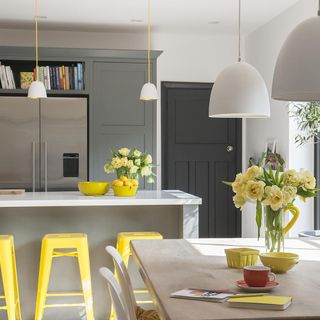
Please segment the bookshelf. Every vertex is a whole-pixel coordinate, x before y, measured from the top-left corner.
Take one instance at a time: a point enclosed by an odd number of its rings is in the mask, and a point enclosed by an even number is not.
[[[84,80],[85,70],[85,61],[42,61],[39,63],[38,74],[39,80],[43,82],[48,92],[61,91],[81,92],[85,91],[85,84]],[[8,90],[11,92],[24,93],[24,90],[27,90],[29,85],[35,77],[35,62],[31,60],[1,60],[0,73],[0,82],[1,90]]]

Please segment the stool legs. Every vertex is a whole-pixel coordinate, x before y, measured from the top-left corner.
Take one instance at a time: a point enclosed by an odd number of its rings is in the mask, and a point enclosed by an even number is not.
[[[52,259],[53,249],[43,241],[42,243],[39,272],[37,298],[36,305],[35,320],[40,320],[43,318],[45,305],[46,303],[46,299],[48,288],[51,269],[52,263]]]
[[[12,243],[12,255],[14,279],[14,288],[15,302],[16,318],[17,320],[21,320],[22,317],[21,316],[20,304],[19,293],[18,281],[16,265],[16,261],[13,241]]]
[[[86,240],[82,240],[84,241],[81,241],[80,248],[78,248],[78,257],[79,267],[82,285],[84,300],[86,307],[86,312],[87,320],[94,320],[93,307],[92,295],[90,270],[89,259],[88,245]]]
[[[17,277],[15,257],[13,239],[8,237],[1,245],[1,250],[0,265],[1,269],[3,286],[4,290],[4,294],[6,305],[8,320],[21,320],[21,316]]]

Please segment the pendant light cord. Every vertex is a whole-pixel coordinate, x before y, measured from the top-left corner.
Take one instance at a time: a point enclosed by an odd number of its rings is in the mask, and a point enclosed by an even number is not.
[[[150,82],[151,78],[150,58],[151,42],[151,22],[150,24],[151,9],[150,0],[148,0],[148,82]]]
[[[241,0],[239,0],[238,17],[238,62],[241,62]]]
[[[38,78],[38,45],[38,0],[35,0],[35,34],[36,46],[35,50],[36,56],[36,66],[35,79],[37,82]]]

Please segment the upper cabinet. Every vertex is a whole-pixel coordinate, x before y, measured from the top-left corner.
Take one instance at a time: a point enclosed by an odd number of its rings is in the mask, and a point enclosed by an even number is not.
[[[94,157],[92,160],[93,170],[92,172],[94,180],[100,180],[104,175],[103,167],[106,161],[111,156],[110,151],[112,149],[117,150],[122,147],[134,147],[153,154],[155,136],[154,132],[155,106],[154,102],[144,102],[139,99],[141,89],[147,78],[147,72],[145,63],[136,63],[132,62],[120,63],[96,62],[93,68],[93,110],[93,129],[92,134],[93,142],[92,149]],[[145,188],[150,187],[145,184]]]

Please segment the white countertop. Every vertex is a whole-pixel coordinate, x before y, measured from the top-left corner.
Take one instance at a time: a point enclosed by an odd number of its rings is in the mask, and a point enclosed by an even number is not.
[[[136,197],[115,197],[112,193],[101,196],[85,196],[80,193],[75,191],[67,192],[27,192],[21,195],[0,195],[0,207],[42,207],[87,206],[149,206],[153,205],[157,206],[166,205],[200,205],[202,202],[201,198],[192,195],[178,190],[166,190],[152,191],[142,190],[137,193]]]

